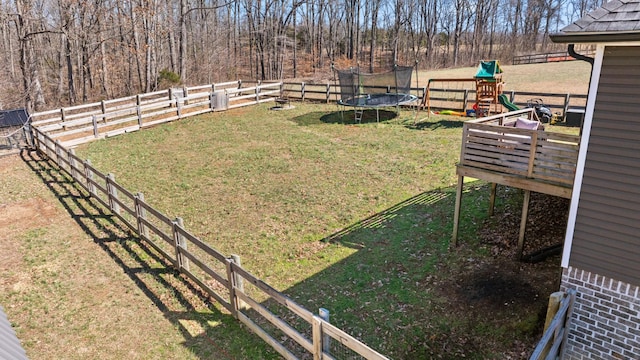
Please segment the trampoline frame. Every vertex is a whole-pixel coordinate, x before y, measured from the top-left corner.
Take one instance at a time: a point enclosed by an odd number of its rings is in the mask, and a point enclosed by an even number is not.
[[[402,87],[403,90],[408,90],[407,93],[399,91],[398,80],[398,67],[396,64],[391,71],[379,74],[373,74],[361,73],[358,68],[350,68],[349,71],[342,71],[335,69],[332,64],[333,69],[340,74],[340,89],[341,99],[337,100],[337,103],[340,107],[341,117],[344,121],[344,111],[345,107],[353,107],[355,121],[360,123],[365,109],[376,109],[376,121],[379,122],[379,109],[387,107],[396,107],[396,112],[399,113],[399,106],[416,101],[418,97],[414,95],[410,94],[411,74],[413,71],[413,67],[402,67],[403,71],[410,70],[408,79]],[[389,74],[393,73],[394,84],[378,85],[367,84],[362,81],[362,78],[374,79],[378,76],[382,77],[391,75]],[[345,83],[343,79],[345,74],[353,81]],[[376,91],[383,88],[384,92]],[[392,88],[397,92],[391,92]]]

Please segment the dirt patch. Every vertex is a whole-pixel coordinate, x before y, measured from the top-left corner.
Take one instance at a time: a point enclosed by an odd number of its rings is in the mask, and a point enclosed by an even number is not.
[[[0,228],[4,229],[9,228],[19,227],[23,229],[36,227],[48,224],[52,222],[52,218],[56,215],[56,207],[40,198],[33,198],[22,202],[10,204],[0,204]]]
[[[549,294],[558,291],[560,276],[560,255],[557,251],[541,257],[534,263],[520,261],[516,260],[517,244],[522,202],[515,201],[496,210],[495,214],[485,221],[479,233],[479,245],[484,248],[492,255],[481,260],[470,258],[455,275],[441,284],[440,289],[450,300],[449,304],[451,311],[460,314],[460,318],[467,323],[468,330],[465,335],[465,342],[487,345],[488,339],[501,339],[501,334],[518,333],[518,340],[505,347],[511,350],[503,354],[505,359],[527,358],[542,334]],[[536,193],[532,195],[525,239],[525,255],[563,242],[568,214],[568,200]],[[494,334],[485,338],[481,336],[483,330],[477,328],[478,324],[491,324]],[[502,196],[514,196],[515,189],[507,189],[510,193]],[[505,342],[510,337],[504,335]]]

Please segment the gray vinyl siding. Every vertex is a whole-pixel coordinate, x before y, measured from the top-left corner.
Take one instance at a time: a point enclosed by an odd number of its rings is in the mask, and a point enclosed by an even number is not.
[[[578,268],[640,286],[640,47],[620,47],[606,47],[601,72],[594,112],[575,226],[570,265]]]
[[[0,359],[23,360],[27,360],[28,358],[25,351],[22,347],[6,315],[1,305],[0,308]]]

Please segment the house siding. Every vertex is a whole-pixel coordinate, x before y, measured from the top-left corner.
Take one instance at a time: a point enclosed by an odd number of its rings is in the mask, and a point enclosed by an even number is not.
[[[25,351],[22,347],[6,315],[1,305],[0,308],[0,359],[23,360],[27,360],[28,358]]]
[[[605,48],[591,127],[591,131],[584,169],[584,173],[577,211],[569,266],[635,285],[640,285],[640,206],[640,85],[640,46],[610,46]]]
[[[563,269],[561,290],[565,291],[570,288],[575,289],[577,293],[569,323],[569,333],[564,346],[564,360],[575,360],[596,359],[600,360],[617,359],[637,359],[640,352],[640,287],[577,268],[571,267]]]

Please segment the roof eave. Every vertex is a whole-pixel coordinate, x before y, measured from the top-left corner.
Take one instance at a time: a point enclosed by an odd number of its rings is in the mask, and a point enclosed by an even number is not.
[[[551,40],[556,43],[598,43],[619,42],[640,41],[640,31],[634,31],[630,32],[574,32],[563,32],[550,35]]]

